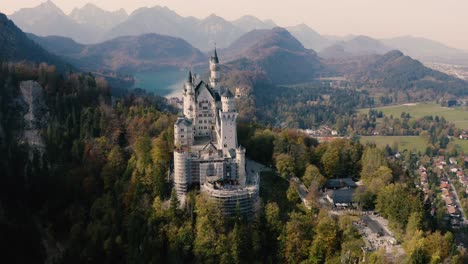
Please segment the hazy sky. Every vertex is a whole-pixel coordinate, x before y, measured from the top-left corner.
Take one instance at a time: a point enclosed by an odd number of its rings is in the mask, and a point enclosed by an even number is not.
[[[130,13],[138,7],[159,5],[166,6],[184,16],[193,16],[202,18],[214,13],[227,19],[232,20],[246,14],[251,14],[263,19],[272,18],[279,26],[287,26],[304,23],[323,34],[338,35],[357,34],[380,38],[410,35],[425,37],[440,41],[457,48],[468,50],[468,0],[127,0],[126,0],[52,0],[68,14],[75,7],[81,7],[89,1],[104,9],[113,10],[124,8]],[[46,0],[0,0],[0,11],[9,14],[21,8],[35,6]]]

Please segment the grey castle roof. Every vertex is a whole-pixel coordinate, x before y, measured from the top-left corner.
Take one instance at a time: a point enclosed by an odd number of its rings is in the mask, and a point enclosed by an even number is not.
[[[192,125],[192,122],[184,117],[179,117],[176,122],[176,125],[178,125],[182,123],[186,126],[188,126]]]
[[[216,48],[215,46],[214,52],[214,56],[211,57],[211,60],[215,63],[219,63],[219,61]]]
[[[337,189],[347,187],[353,188],[357,187],[356,183],[350,178],[341,178],[339,179],[328,179],[325,184],[325,187],[331,189]]]
[[[189,71],[188,81],[187,79],[188,83],[192,83],[192,79],[193,80],[191,71]]]
[[[202,81],[200,81],[198,85],[195,87],[195,91],[198,95],[200,89],[204,86],[208,91],[210,94],[215,100],[216,101],[220,101],[221,99],[221,98],[218,92],[215,91]]]
[[[220,95],[223,97],[233,98],[234,96],[230,90],[226,88],[225,90],[224,88],[224,92]]]

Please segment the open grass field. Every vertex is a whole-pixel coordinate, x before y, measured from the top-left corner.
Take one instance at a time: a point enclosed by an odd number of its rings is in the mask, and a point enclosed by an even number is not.
[[[387,116],[393,115],[395,117],[400,117],[402,112],[410,113],[410,117],[417,119],[426,116],[430,115],[434,116],[437,115],[441,117],[443,116],[446,120],[456,125],[456,127],[463,129],[468,129],[468,111],[464,110],[460,108],[449,108],[443,107],[438,104],[433,102],[424,103],[406,104],[391,106],[379,107],[375,109],[383,112]],[[357,110],[362,113],[368,113],[369,108],[364,109]]]
[[[364,144],[367,143],[375,143],[377,146],[382,148],[388,145],[392,147],[397,143],[400,151],[405,150],[417,151],[425,152],[426,148],[426,144],[425,140],[421,137],[417,136],[360,136],[360,142]]]
[[[457,144],[461,150],[463,150],[464,153],[468,153],[468,140],[465,140],[455,139],[456,146]]]
[[[391,148],[397,143],[400,151],[407,149],[418,152],[418,151],[425,152],[427,146],[424,139],[418,136],[360,136],[360,142],[364,144],[367,143],[375,143],[378,147],[383,148],[388,144]],[[468,140],[461,140],[456,138],[454,141],[457,146],[465,153],[468,153]]]

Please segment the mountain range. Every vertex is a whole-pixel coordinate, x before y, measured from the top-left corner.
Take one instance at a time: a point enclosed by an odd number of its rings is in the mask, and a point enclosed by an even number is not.
[[[107,11],[89,3],[80,8],[75,8],[68,16],[50,0],[32,8],[23,8],[14,13],[10,17],[22,30],[40,36],[59,36],[68,37],[80,43],[91,44],[100,43],[120,36],[138,36],[144,34],[153,33],[181,38],[202,51],[211,50],[215,44],[221,48],[226,48],[234,41],[244,34],[256,29],[271,29],[277,25],[271,20],[261,20],[253,16],[244,16],[232,22],[213,14],[203,19],[192,17],[184,17],[165,7],[156,6],[139,8],[130,14],[121,9],[113,12]],[[322,35],[304,24],[285,28],[308,49],[313,49],[322,56],[328,58],[346,58],[352,56],[367,54],[383,54],[391,50],[396,49],[424,62],[430,62],[468,65],[468,52],[449,47],[439,42],[423,38],[406,36],[389,39],[374,39],[364,36],[352,36],[342,37]]]
[[[215,43],[220,47],[226,47],[233,41],[243,34],[251,30],[271,28],[276,25],[270,20],[263,21],[253,16],[244,16],[234,21],[228,21],[213,14],[203,19],[192,17],[184,17],[165,7],[156,6],[139,8],[129,15],[123,10],[112,12],[106,11],[92,4],[87,4],[81,8],[75,8],[68,16],[53,3],[49,0],[33,8],[22,8],[9,17],[26,32],[41,36],[50,36],[54,35],[68,37],[80,43],[93,44],[123,36],[138,36],[144,34],[153,33],[183,38],[196,47],[205,51],[213,49]]]

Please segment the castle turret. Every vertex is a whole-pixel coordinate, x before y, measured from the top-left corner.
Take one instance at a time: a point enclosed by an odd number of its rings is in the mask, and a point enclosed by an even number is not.
[[[245,159],[246,149],[241,146],[240,147],[236,149],[236,161],[238,170],[237,172],[239,183],[243,188],[246,184],[246,170]]]
[[[220,117],[221,124],[221,130],[220,128],[221,136],[220,142],[224,153],[225,153],[231,149],[237,149],[237,129],[236,127],[238,114],[235,109],[234,102],[234,97],[232,93],[228,89],[227,88],[221,96],[222,108],[219,113]]]
[[[217,91],[218,89],[218,85],[220,77],[219,66],[219,61],[216,48],[215,48],[213,57],[212,55],[211,57],[210,64],[210,73],[211,71],[210,80],[210,85],[213,90]]]
[[[192,75],[190,70],[189,75],[187,81],[184,86],[183,101],[183,112],[185,117],[191,120],[193,120],[196,114],[195,101],[195,97],[193,81]]]
[[[235,107],[234,96],[230,91],[230,90],[226,88],[226,89],[221,96],[222,107],[222,111],[225,112],[235,112]]]
[[[179,196],[185,195],[187,193],[188,187],[191,183],[190,165],[189,153],[185,151],[177,148],[174,152],[174,186],[176,191]]]

